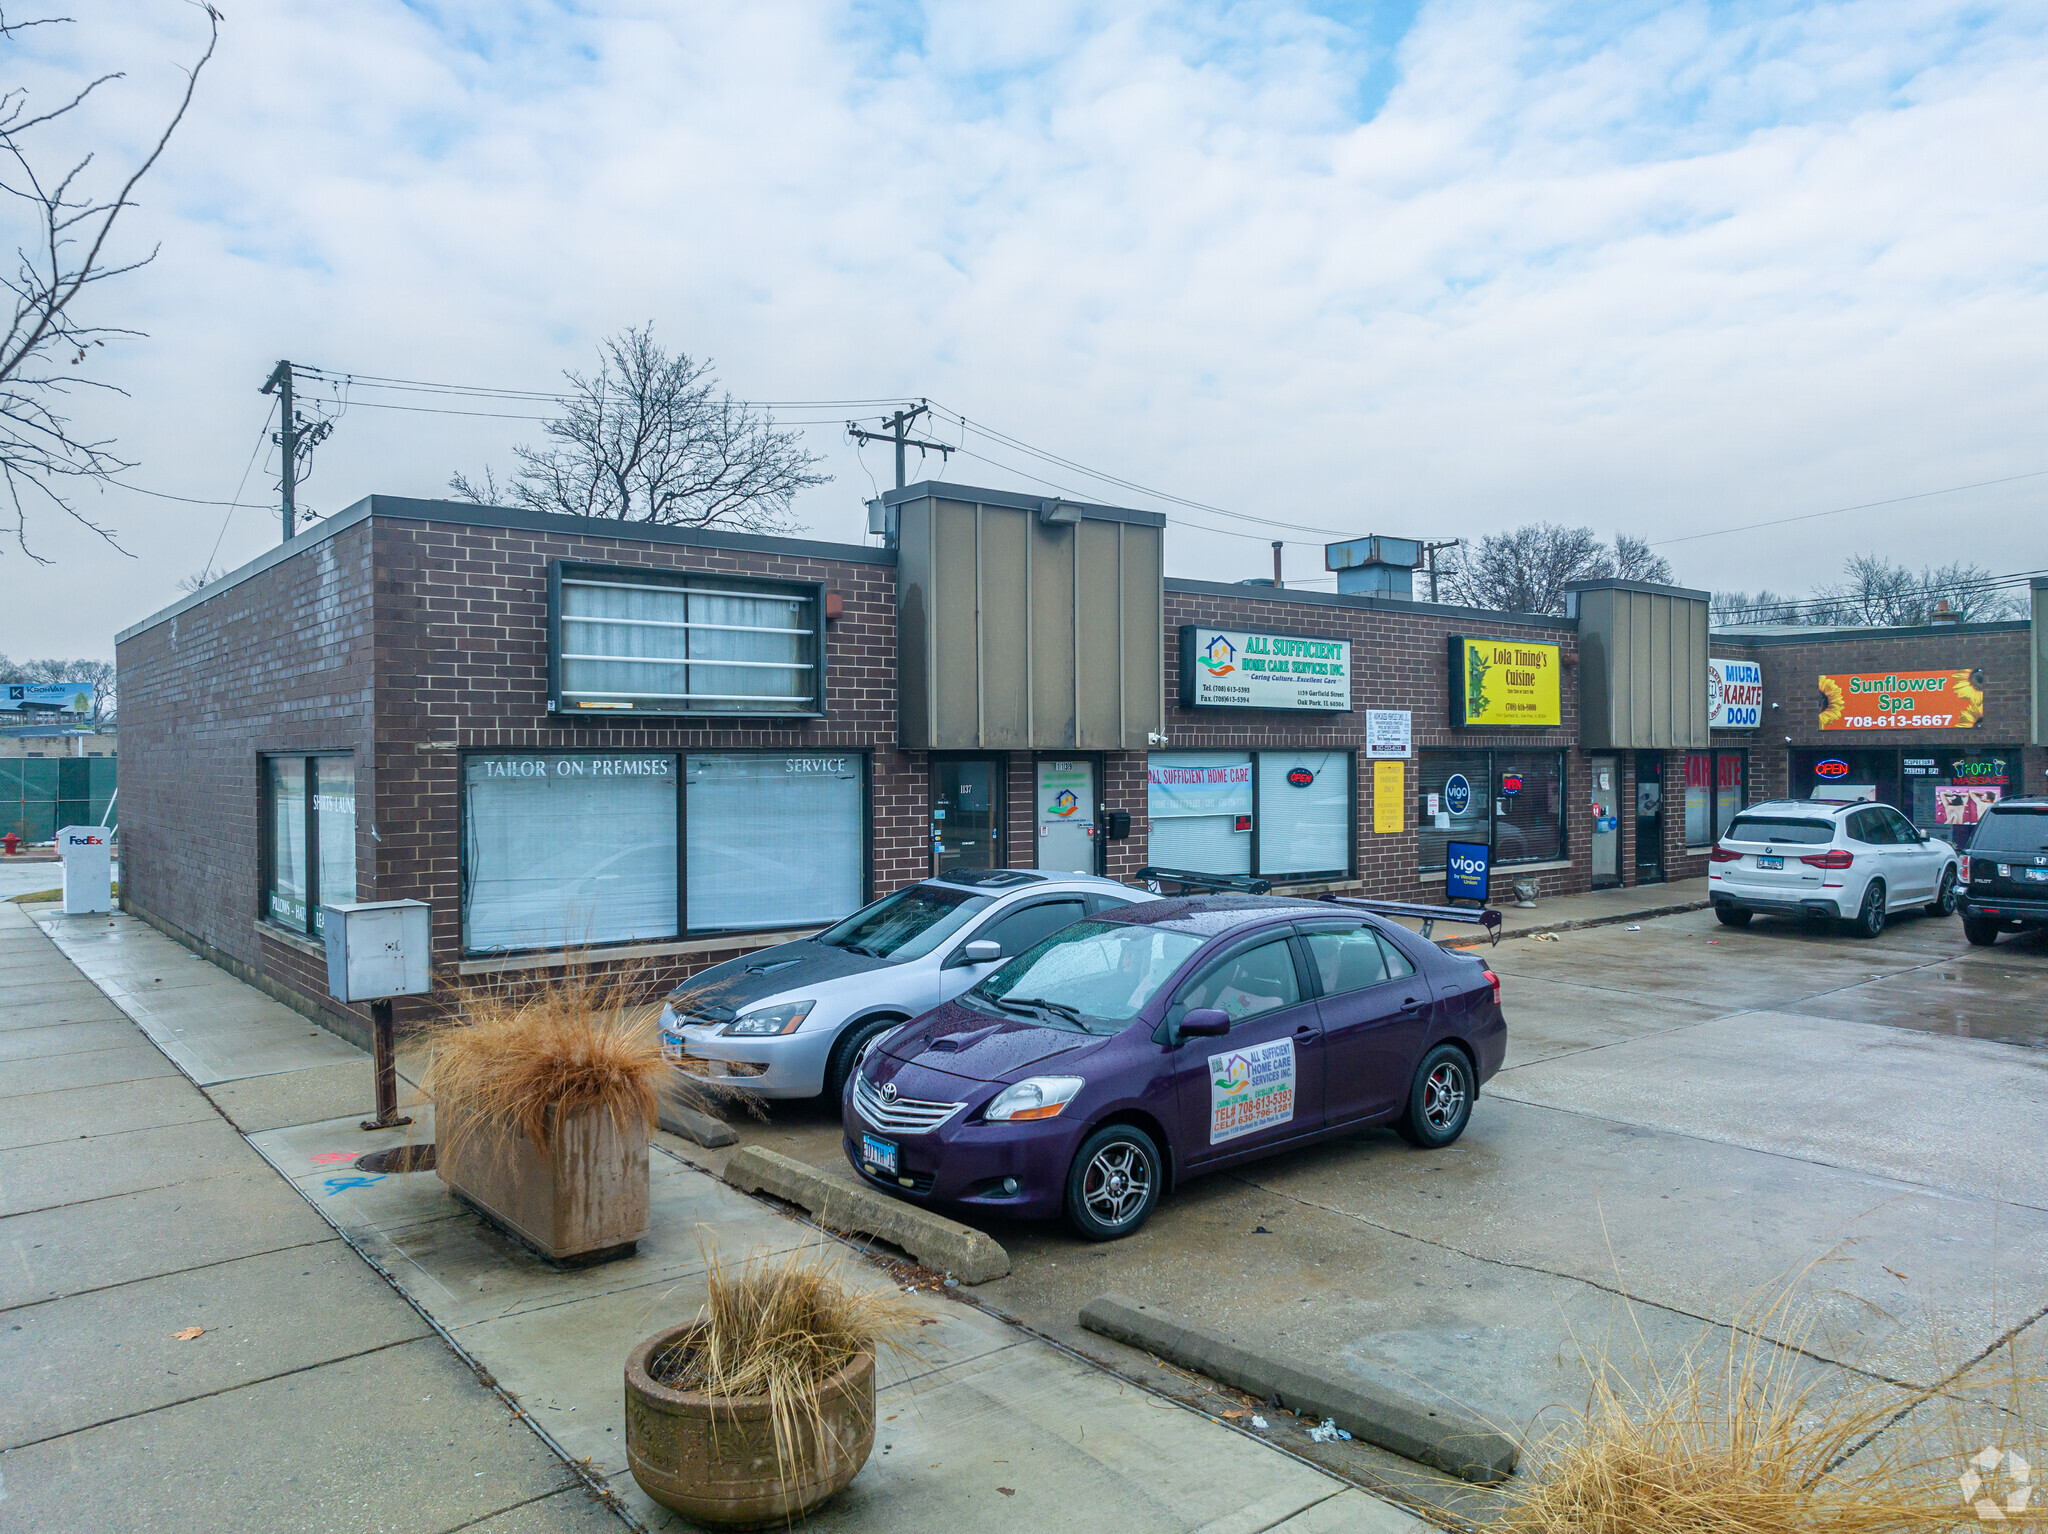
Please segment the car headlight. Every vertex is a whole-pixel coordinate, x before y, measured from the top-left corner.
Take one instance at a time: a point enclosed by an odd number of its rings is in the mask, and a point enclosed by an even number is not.
[[[786,1035],[796,1030],[813,1009],[816,1001],[807,999],[800,1001],[762,1008],[742,1014],[726,1025],[722,1033],[728,1037],[757,1037]]]
[[[1085,1084],[1085,1078],[1068,1076],[1031,1077],[1006,1088],[992,1100],[984,1111],[984,1117],[991,1122],[1043,1119],[1057,1116]]]

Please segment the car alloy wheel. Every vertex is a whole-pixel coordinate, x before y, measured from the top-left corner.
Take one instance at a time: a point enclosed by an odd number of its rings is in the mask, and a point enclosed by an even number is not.
[[[1858,916],[1854,924],[1854,932],[1862,938],[1875,938],[1883,931],[1886,920],[1886,899],[1884,885],[1874,878],[1867,887]]]
[[[1082,1199],[1089,1212],[1106,1227],[1114,1229],[1129,1223],[1146,1207],[1152,1190],[1153,1176],[1149,1161],[1135,1144],[1125,1141],[1104,1146],[1092,1157],[1082,1177]]]
[[[1457,1124],[1464,1109],[1466,1099],[1463,1075],[1454,1062],[1446,1060],[1432,1070],[1424,1083],[1422,1113],[1431,1131],[1437,1134],[1445,1133]]]
[[[1953,916],[1957,908],[1958,901],[1956,869],[1952,866],[1944,870],[1936,899],[1932,908],[1934,913],[1943,917]]]

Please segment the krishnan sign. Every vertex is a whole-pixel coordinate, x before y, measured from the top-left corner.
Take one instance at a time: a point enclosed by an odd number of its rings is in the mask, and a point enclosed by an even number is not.
[[[1262,630],[1245,631],[1187,625],[1180,629],[1180,707],[1187,708],[1215,707],[1349,712],[1351,707],[1350,642],[1345,640],[1292,635]]]

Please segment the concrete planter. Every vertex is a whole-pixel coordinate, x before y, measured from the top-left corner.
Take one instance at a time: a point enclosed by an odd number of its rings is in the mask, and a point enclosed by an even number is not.
[[[558,1123],[550,1113],[549,1153],[543,1155],[524,1134],[463,1112],[459,1104],[436,1104],[437,1172],[450,1191],[553,1263],[584,1263],[631,1255],[648,1226],[649,1192],[648,1143],[643,1129],[623,1130],[608,1113],[581,1111]]]
[[[822,1387],[818,1420],[799,1419],[792,1463],[785,1465],[779,1456],[769,1407],[765,1400],[716,1397],[668,1388],[653,1380],[648,1365],[655,1356],[696,1329],[695,1323],[667,1329],[642,1342],[631,1354],[625,1369],[625,1404],[629,1469],[649,1498],[695,1523],[715,1528],[750,1529],[784,1526],[818,1507],[853,1480],[872,1451],[875,1419],[875,1357],[871,1347],[852,1359]]]

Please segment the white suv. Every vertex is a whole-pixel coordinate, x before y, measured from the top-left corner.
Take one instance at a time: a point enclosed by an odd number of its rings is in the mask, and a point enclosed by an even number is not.
[[[1757,913],[1848,920],[1859,937],[1877,937],[1891,912],[1918,906],[1944,917],[1956,912],[1960,862],[1953,846],[1919,830],[1892,806],[1869,803],[1771,801],[1741,810],[1711,854],[1708,891],[1717,917],[1726,926],[1744,926]]]
[[[1012,869],[961,869],[899,889],[810,938],[771,947],[706,969],[674,988],[660,1018],[668,1058],[714,1080],[767,1098],[841,1097],[846,1079],[868,1043],[970,987],[1000,965],[1071,922],[1153,897],[1103,878]]]

